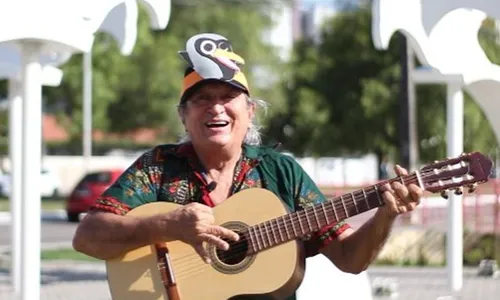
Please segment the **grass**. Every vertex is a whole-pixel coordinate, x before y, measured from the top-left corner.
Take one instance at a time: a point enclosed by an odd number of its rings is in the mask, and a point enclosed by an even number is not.
[[[50,261],[60,260],[71,261],[79,261],[96,262],[101,261],[97,259],[78,252],[71,248],[60,248],[58,249],[47,249],[41,251],[41,260]],[[0,253],[6,256],[10,256],[10,251],[5,251],[7,252]]]
[[[42,210],[55,210],[64,209],[65,207],[65,201],[62,199],[43,199],[41,203],[42,205]],[[4,197],[0,198],[0,211],[8,211],[10,206],[9,199],[7,198],[2,198]]]
[[[41,255],[41,259],[44,260],[63,260],[84,261],[88,261],[95,262],[99,261],[99,260],[81,253],[74,250],[70,248],[64,248],[62,249],[58,249],[42,250]]]

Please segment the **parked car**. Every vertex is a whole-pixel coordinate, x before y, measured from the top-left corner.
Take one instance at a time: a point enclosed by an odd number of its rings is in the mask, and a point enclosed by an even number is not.
[[[79,182],[71,192],[67,198],[66,203],[66,211],[68,222],[79,222],[80,214],[88,212],[90,207],[101,194],[125,171],[121,169],[111,169],[109,170],[104,170],[87,173]]]
[[[46,198],[55,198],[59,197],[61,182],[59,176],[57,172],[47,167],[42,167],[40,181],[41,179],[40,189],[41,197]],[[10,197],[11,185],[11,174],[8,172],[0,172],[0,192],[1,196],[6,197]]]

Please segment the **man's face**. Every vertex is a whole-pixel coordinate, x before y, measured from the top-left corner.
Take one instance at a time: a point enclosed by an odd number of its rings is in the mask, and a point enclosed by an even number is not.
[[[222,147],[233,144],[237,144],[241,145],[249,127],[254,113],[254,106],[248,103],[246,95],[239,89],[224,83],[207,83],[202,87],[186,101],[186,106],[181,116],[186,129],[190,136],[193,143],[208,146],[215,146]]]

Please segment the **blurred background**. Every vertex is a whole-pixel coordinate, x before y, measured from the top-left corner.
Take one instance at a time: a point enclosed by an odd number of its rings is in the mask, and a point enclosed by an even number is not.
[[[158,144],[175,142],[183,131],[176,110],[184,67],[177,54],[189,37],[200,32],[216,32],[231,40],[235,51],[247,60],[245,67],[253,96],[267,101],[271,104],[267,114],[258,115],[264,127],[264,144],[281,144],[280,150],[293,156],[330,198],[393,176],[392,166],[397,163],[413,170],[446,156],[446,87],[439,85],[417,85],[410,95],[407,85],[406,64],[420,65],[412,55],[407,56],[405,36],[395,33],[388,51],[376,51],[371,36],[371,1],[351,0],[172,0],[172,14],[167,29],[151,31],[144,9],[140,10],[137,42],[131,56],[122,56],[115,42],[106,33],[98,33],[92,52],[93,79],[92,126],[92,157],[84,163],[82,140],[83,126],[82,92],[83,88],[82,55],[77,53],[63,66],[64,76],[60,87],[43,87],[43,109],[42,206],[45,218],[42,229],[42,260],[91,260],[71,251],[69,242],[79,219],[94,199],[107,187],[145,150]],[[473,282],[481,264],[500,259],[500,183],[497,179],[500,150],[490,125],[479,106],[465,93],[464,151],[481,151],[496,163],[489,182],[479,187],[476,193],[464,197],[464,265]],[[422,266],[431,274],[445,265],[446,201],[434,195],[427,195],[417,210],[398,219],[396,227],[376,262],[373,276],[405,278],[384,270],[385,266],[411,268],[414,278],[422,277]],[[0,211],[8,212],[9,180],[7,81],[0,81]],[[479,40],[488,58],[494,63],[500,64],[500,22],[486,18],[479,33]],[[10,243],[6,222],[0,228],[0,245],[5,246]],[[349,220],[355,227],[372,214],[368,212]],[[479,285],[486,299],[494,299],[483,286]],[[409,122],[409,115],[416,115],[415,122]],[[485,277],[493,277],[498,273],[492,272]],[[440,279],[447,280],[444,270]],[[408,105],[413,97],[415,105]]]

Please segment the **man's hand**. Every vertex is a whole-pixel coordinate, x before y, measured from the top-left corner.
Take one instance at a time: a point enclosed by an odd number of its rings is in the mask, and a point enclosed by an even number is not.
[[[238,241],[239,237],[237,233],[226,228],[214,224],[215,220],[211,208],[205,205],[197,203],[190,203],[168,214],[168,226],[169,236],[189,244],[193,246],[196,251],[206,263],[210,263],[208,255],[202,244],[205,242],[224,250],[229,250],[229,245],[223,238],[233,241]]]
[[[396,181],[391,184],[387,184],[382,187],[382,196],[386,204],[378,209],[390,218],[394,218],[399,215],[414,210],[417,205],[418,205],[423,194],[423,190],[417,185],[412,183],[406,186],[401,183]],[[393,168],[398,176],[403,176],[408,174],[407,170],[397,165]]]

